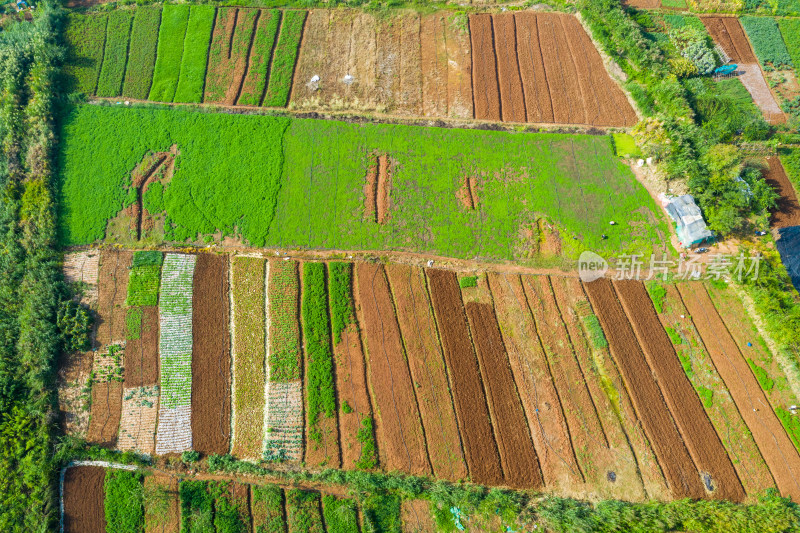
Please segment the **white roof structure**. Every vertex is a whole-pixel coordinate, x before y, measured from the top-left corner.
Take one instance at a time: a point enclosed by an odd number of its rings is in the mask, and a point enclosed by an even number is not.
[[[707,227],[700,210],[691,195],[683,195],[683,196],[672,198],[666,203],[665,208],[669,215],[675,220],[677,228],[677,233],[683,247],[687,247],[701,242],[713,236],[713,234]]]

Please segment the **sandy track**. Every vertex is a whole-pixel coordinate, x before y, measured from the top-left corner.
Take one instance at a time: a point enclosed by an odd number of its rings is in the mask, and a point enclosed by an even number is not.
[[[427,274],[433,306],[444,350],[445,358],[451,381],[455,406],[464,447],[464,451],[471,478],[475,482],[488,485],[500,485],[504,479],[498,449],[493,435],[489,413],[477,358],[469,334],[467,319],[462,304],[460,290],[455,273],[436,269],[427,269]]]
[[[622,307],[616,297],[610,280],[602,279],[584,285],[592,305],[599,318],[614,357],[621,371],[639,417],[652,444],[674,497],[704,498],[705,494],[698,472],[674,423],[667,406],[642,352]]]
[[[703,285],[699,283],[683,283],[678,285],[680,294],[691,316],[716,367],[754,438],[771,472],[781,494],[800,501],[800,456],[771,407],[756,379],[713,305]]]
[[[93,533],[106,532],[106,523],[104,505],[105,494],[104,489],[105,469],[97,466],[76,466],[66,470],[64,481],[64,533]]]
[[[710,475],[714,498],[741,502],[745,496],[744,490],[729,457],[683,369],[671,342],[659,321],[643,283],[632,281],[614,281],[614,287],[631,324],[649,365],[655,375],[661,391],[692,458],[699,471]]]
[[[367,364],[369,380],[375,403],[376,423],[382,464],[388,470],[399,470],[417,475],[425,475],[431,472],[416,396],[409,369],[404,354],[403,346],[387,279],[382,266],[368,263],[357,263],[356,268],[356,280],[366,336]]]
[[[385,267],[393,294],[399,323],[414,384],[426,437],[428,451],[435,477],[453,481],[467,478],[468,474],[460,439],[457,422],[442,352],[425,280],[424,273],[421,269],[404,265],[391,264]]]
[[[473,94],[475,110],[475,118],[485,120],[501,120],[501,105],[498,82],[496,60],[494,48],[494,39],[491,15],[485,14],[469,15],[469,24],[472,49],[472,74]]]
[[[521,404],[497,321],[492,306],[487,304],[471,302],[466,305],[466,310],[476,347],[482,375],[504,474],[504,484],[517,488],[541,488],[544,484],[536,453],[529,432],[518,430],[526,426],[525,414]]]
[[[205,454],[225,454],[229,451],[231,432],[231,377],[230,373],[231,367],[228,307],[228,278],[227,255],[198,254],[194,276],[193,305],[192,392],[192,428],[194,449]]]
[[[510,12],[492,15],[492,21],[496,39],[495,45],[496,51],[499,89],[502,105],[502,120],[513,122],[526,122],[526,116],[525,103],[519,65],[517,59],[516,32],[514,14]]]

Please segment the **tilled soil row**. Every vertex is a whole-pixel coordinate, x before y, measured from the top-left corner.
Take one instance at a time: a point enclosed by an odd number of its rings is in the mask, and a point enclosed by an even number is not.
[[[637,412],[662,467],[673,495],[677,498],[688,497],[698,499],[705,497],[705,491],[698,472],[674,423],[663,397],[642,353],[630,324],[620,303],[616,297],[610,280],[602,279],[584,285],[606,335],[613,355],[621,371]]]
[[[502,121],[527,122],[525,102],[516,46],[517,41],[514,17],[513,13],[506,13],[492,15],[493,26],[496,37],[497,62],[499,90],[502,104]]]
[[[467,321],[461,299],[460,289],[454,272],[428,268],[427,274],[434,310],[442,341],[446,362],[452,385],[454,401],[463,443],[466,460],[472,480],[478,483],[489,485],[500,485],[504,479],[497,444],[494,439],[488,408],[477,359],[470,339]]]
[[[680,294],[691,316],[716,367],[754,438],[772,474],[778,488],[782,495],[791,497],[795,500],[800,500],[800,456],[771,407],[759,384],[713,305],[704,286],[699,283],[683,283],[678,285]]]
[[[239,91],[243,83],[248,61],[248,56],[250,44],[260,10],[223,7],[219,8],[210,46],[207,76],[205,86],[204,102],[231,105],[235,104],[239,95]]]
[[[64,477],[64,491],[63,495],[64,517],[64,533],[98,533],[106,531],[106,522],[104,504],[105,493],[104,489],[105,469],[97,466],[76,466],[66,470]]]
[[[194,274],[192,372],[192,429],[194,449],[204,454],[225,454],[229,451],[231,432],[230,414],[231,386],[231,367],[228,306],[228,279],[227,256],[212,254],[198,254]]]
[[[428,451],[435,477],[455,481],[466,478],[468,473],[464,457],[444,361],[425,281],[424,273],[421,269],[405,265],[391,264],[386,268],[393,294],[399,323],[424,426]]]
[[[142,311],[139,338],[127,340],[125,354],[125,387],[130,388],[157,384],[159,375],[159,358],[158,354],[159,332],[159,318],[157,306],[145,306],[138,308]]]
[[[99,352],[107,351],[108,345],[116,343],[124,344],[126,337],[126,326],[124,305],[127,295],[128,273],[132,263],[133,254],[129,251],[109,251],[103,250],[100,257],[100,268],[98,278],[98,300],[97,313],[95,321],[95,344]]]
[[[701,474],[710,476],[710,481],[706,481],[706,490],[713,488],[713,498],[742,502],[745,496],[744,490],[728,455],[684,371],[669,338],[659,321],[643,283],[637,281],[615,281],[613,285],[631,324],[649,365],[655,375],[661,391],[694,462]]]
[[[356,269],[356,283],[366,338],[368,376],[374,398],[376,418],[376,431],[379,441],[380,460],[387,470],[399,470],[418,475],[429,475],[431,471],[413,383],[405,357],[399,328],[386,275],[381,265],[366,263],[358,263]]]
[[[800,205],[798,202],[797,194],[788,178],[779,158],[774,156],[767,158],[768,170],[765,176],[766,181],[774,188],[779,195],[777,210],[773,214],[772,220],[775,227],[782,228],[792,226],[800,225]]]
[[[714,17],[704,16],[700,19],[706,27],[715,42],[719,44],[734,63],[758,63],[743,29],[737,17]]]
[[[492,16],[488,14],[474,14],[469,16],[469,24],[472,49],[472,76],[475,119],[501,121],[501,104],[495,53],[495,45],[492,20]]]
[[[160,497],[145,500],[145,533],[161,533],[176,532],[180,530],[180,507],[178,487],[178,478],[158,473],[144,477],[144,486],[146,493],[156,494]]]
[[[544,484],[535,449],[529,432],[518,430],[526,427],[526,417],[516,387],[493,307],[488,304],[469,302],[466,306],[466,310],[475,342],[484,384],[504,474],[504,484],[516,488],[541,488]]]

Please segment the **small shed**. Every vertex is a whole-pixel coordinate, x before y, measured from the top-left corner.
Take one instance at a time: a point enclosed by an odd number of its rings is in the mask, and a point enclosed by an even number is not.
[[[676,223],[676,231],[682,246],[687,248],[701,243],[710,238],[713,237],[713,233],[709,230],[704,220],[700,210],[691,195],[682,195],[684,196],[674,197],[667,200],[664,206],[668,214],[673,218]]]

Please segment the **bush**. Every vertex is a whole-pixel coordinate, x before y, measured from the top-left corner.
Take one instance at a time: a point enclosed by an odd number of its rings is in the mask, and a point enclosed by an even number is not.
[[[107,469],[105,475],[104,489],[105,493],[104,505],[105,509],[106,529],[107,533],[139,533],[144,531],[144,503],[143,476],[139,473],[125,470]]]
[[[272,63],[267,90],[262,106],[285,107],[288,102],[289,93],[291,89],[293,75],[303,28],[307,12],[293,9],[284,11],[281,29],[272,59]]]
[[[713,392],[712,390],[702,386],[698,386],[697,389],[698,394],[702,402],[706,409],[710,409],[713,405]]]
[[[86,307],[76,302],[70,300],[61,302],[59,308],[57,318],[57,323],[65,352],[86,351],[91,350],[91,342],[92,316]]]
[[[192,450],[188,450],[181,453],[181,461],[186,464],[189,465],[196,463],[200,459],[200,455],[198,451]]]
[[[763,17],[743,16],[740,20],[753,46],[754,52],[764,68],[793,68],[793,63],[775,20],[770,17]]]

